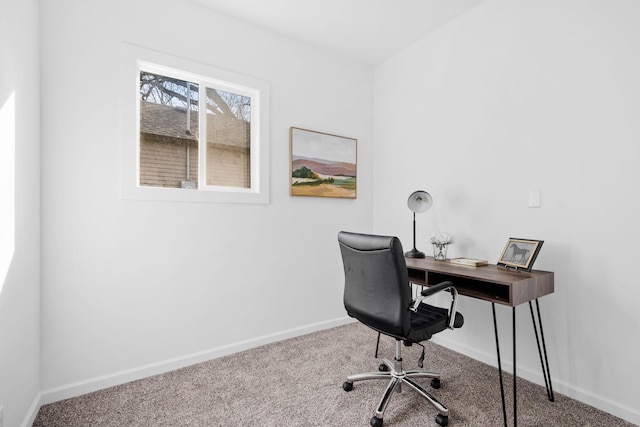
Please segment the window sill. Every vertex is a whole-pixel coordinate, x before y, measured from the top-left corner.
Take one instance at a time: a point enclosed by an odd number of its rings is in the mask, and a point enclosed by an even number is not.
[[[264,191],[259,193],[254,191],[248,190],[244,191],[235,189],[226,191],[214,190],[204,190],[186,189],[133,186],[129,188],[122,188],[121,198],[127,200],[154,201],[189,202],[212,203],[227,203],[250,204],[269,204],[269,194]]]

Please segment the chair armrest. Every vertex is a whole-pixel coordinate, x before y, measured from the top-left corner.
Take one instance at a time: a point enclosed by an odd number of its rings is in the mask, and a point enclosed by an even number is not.
[[[456,316],[457,299],[458,295],[457,291],[452,282],[448,281],[445,281],[429,287],[421,291],[421,297],[412,302],[410,309],[413,311],[417,311],[418,306],[426,299],[431,296],[442,291],[449,290],[451,294],[451,304],[448,312],[449,320],[448,328],[453,330]]]
[[[421,298],[421,300],[434,294],[450,288],[454,286],[452,282],[448,281],[445,281],[438,284],[429,287],[424,289],[421,291],[421,295],[425,298]]]

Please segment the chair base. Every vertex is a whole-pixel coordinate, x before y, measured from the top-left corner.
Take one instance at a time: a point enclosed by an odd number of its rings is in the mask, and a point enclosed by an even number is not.
[[[383,359],[384,365],[381,365],[381,371],[385,366],[390,370],[386,371],[372,372],[352,375],[347,377],[347,381],[343,385],[343,390],[348,391],[353,390],[353,383],[359,381],[384,379],[389,380],[389,382],[371,420],[372,427],[381,427],[383,424],[383,419],[384,413],[394,391],[401,393],[403,384],[420,395],[437,409],[439,413],[435,421],[442,426],[448,425],[448,420],[449,410],[427,391],[413,380],[416,378],[432,378],[432,387],[439,388],[440,384],[440,373],[418,370],[404,371],[402,367],[401,347],[402,343],[398,339],[396,342],[396,356],[392,362],[387,359]]]

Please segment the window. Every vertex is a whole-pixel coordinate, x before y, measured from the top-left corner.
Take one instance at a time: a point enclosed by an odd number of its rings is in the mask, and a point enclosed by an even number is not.
[[[122,114],[134,114],[125,118],[123,130],[123,197],[136,199],[257,203],[268,203],[268,111],[267,107],[268,85],[258,80],[205,65],[126,45],[125,54],[127,82],[124,86],[130,89],[129,79],[133,61],[136,75],[136,88],[133,94],[125,93],[123,104],[132,100],[135,109],[125,108]],[[135,143],[131,146],[132,135]],[[132,127],[131,116],[135,121]]]

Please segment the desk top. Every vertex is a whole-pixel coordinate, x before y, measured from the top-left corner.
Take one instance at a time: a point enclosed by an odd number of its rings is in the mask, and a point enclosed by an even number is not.
[[[515,306],[554,292],[554,272],[535,270],[530,272],[516,271],[493,265],[474,267],[452,264],[448,261],[437,261],[430,257],[424,258],[405,258],[409,275],[409,280],[414,283],[426,285],[431,285],[447,280],[452,282],[460,294],[505,305]]]

